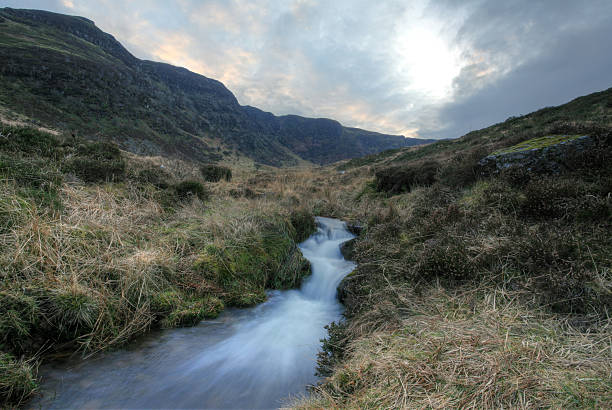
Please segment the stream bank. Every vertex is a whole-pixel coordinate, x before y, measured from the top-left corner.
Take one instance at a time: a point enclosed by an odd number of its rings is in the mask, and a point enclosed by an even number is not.
[[[300,250],[312,266],[312,275],[305,280],[300,290],[270,291],[266,302],[251,309],[231,309],[221,314],[217,320],[202,322],[193,328],[171,329],[154,334],[128,349],[107,353],[91,360],[51,365],[42,369],[43,382],[41,398],[32,403],[32,407],[57,408],[75,407],[168,408],[272,408],[281,406],[289,397],[306,394],[306,386],[318,382],[315,373],[317,352],[320,348],[320,340],[326,336],[325,325],[341,318],[342,308],[336,297],[336,289],[341,280],[355,268],[354,263],[344,259],[340,251],[340,245],[354,237],[342,221],[318,217],[318,231],[300,245]]]

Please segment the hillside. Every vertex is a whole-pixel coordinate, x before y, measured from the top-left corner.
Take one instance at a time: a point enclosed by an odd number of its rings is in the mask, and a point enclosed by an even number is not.
[[[612,402],[610,342],[612,295],[612,167],[612,88],[469,133],[463,137],[411,149],[392,150],[338,165],[346,171],[329,184],[341,188],[330,197],[329,210],[364,227],[361,236],[344,251],[359,267],[340,284],[340,297],[346,307],[346,321],[329,327],[329,336],[319,357],[319,372],[326,378],[311,398],[295,404],[299,408],[609,408]],[[577,138],[592,140],[588,148],[567,148],[559,170],[517,165],[497,172],[487,172],[480,159],[493,153],[530,149],[544,141],[570,141]],[[542,150],[529,155],[544,155]]]
[[[301,159],[322,164],[373,153],[387,149],[425,143],[430,141],[380,134],[343,126],[336,121],[288,116],[277,117],[252,107],[241,106],[231,92],[220,82],[178,67],[156,62],[139,60],[110,35],[101,31],[88,19],[41,11],[4,8],[0,12],[0,91],[0,113],[5,117],[27,118],[50,128],[73,132],[90,139],[107,139],[116,142],[124,149],[139,154],[172,156],[204,162],[212,162],[241,155],[268,165],[296,165]]]
[[[361,158],[356,158],[339,164],[339,169],[348,169],[365,165],[381,167],[401,164],[420,159],[447,158],[452,155],[456,155],[474,150],[481,155],[494,151],[500,148],[510,146],[525,140],[547,135],[585,133],[612,129],[612,88],[609,89],[576,98],[568,103],[553,107],[547,107],[519,117],[512,117],[503,122],[478,130],[473,131],[457,139],[439,141],[421,148],[406,148],[390,150]]]

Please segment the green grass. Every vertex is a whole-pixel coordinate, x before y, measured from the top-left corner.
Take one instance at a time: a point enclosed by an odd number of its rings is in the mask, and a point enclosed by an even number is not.
[[[569,142],[581,137],[582,135],[563,135],[559,136],[548,136],[531,139],[520,143],[511,147],[506,148],[496,151],[491,154],[492,156],[497,155],[530,150],[535,149],[539,149],[558,144],[564,142]]]
[[[36,368],[26,361],[15,359],[12,355],[0,352],[0,404],[7,407],[18,406],[24,403],[36,390],[38,386],[35,378]]]

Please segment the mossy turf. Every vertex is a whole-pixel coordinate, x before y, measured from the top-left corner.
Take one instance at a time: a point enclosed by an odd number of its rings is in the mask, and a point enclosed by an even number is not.
[[[583,135],[560,135],[558,136],[548,136],[536,138],[524,141],[511,147],[506,148],[496,151],[491,154],[492,156],[517,152],[526,151],[534,149],[539,149],[555,145],[560,143],[572,141],[578,139]]]

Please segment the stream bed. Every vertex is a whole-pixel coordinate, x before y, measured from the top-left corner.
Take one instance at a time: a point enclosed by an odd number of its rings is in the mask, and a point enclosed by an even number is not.
[[[30,404],[31,408],[233,408],[241,409],[276,408],[287,403],[290,398],[306,394],[306,387],[317,382],[315,374],[317,353],[326,334],[324,326],[341,318],[342,308],[336,297],[336,289],[341,280],[355,268],[354,263],[344,259],[340,252],[340,245],[354,237],[346,228],[344,222],[334,219],[317,217],[318,231],[299,245],[303,254],[311,263],[313,275],[305,279],[300,289],[281,291],[270,291],[266,302],[253,308],[243,309],[228,309],[215,320],[204,321],[192,328],[170,329],[152,333],[125,349],[102,354],[90,360],[77,360],[44,366],[41,370],[42,381],[41,395]]]

